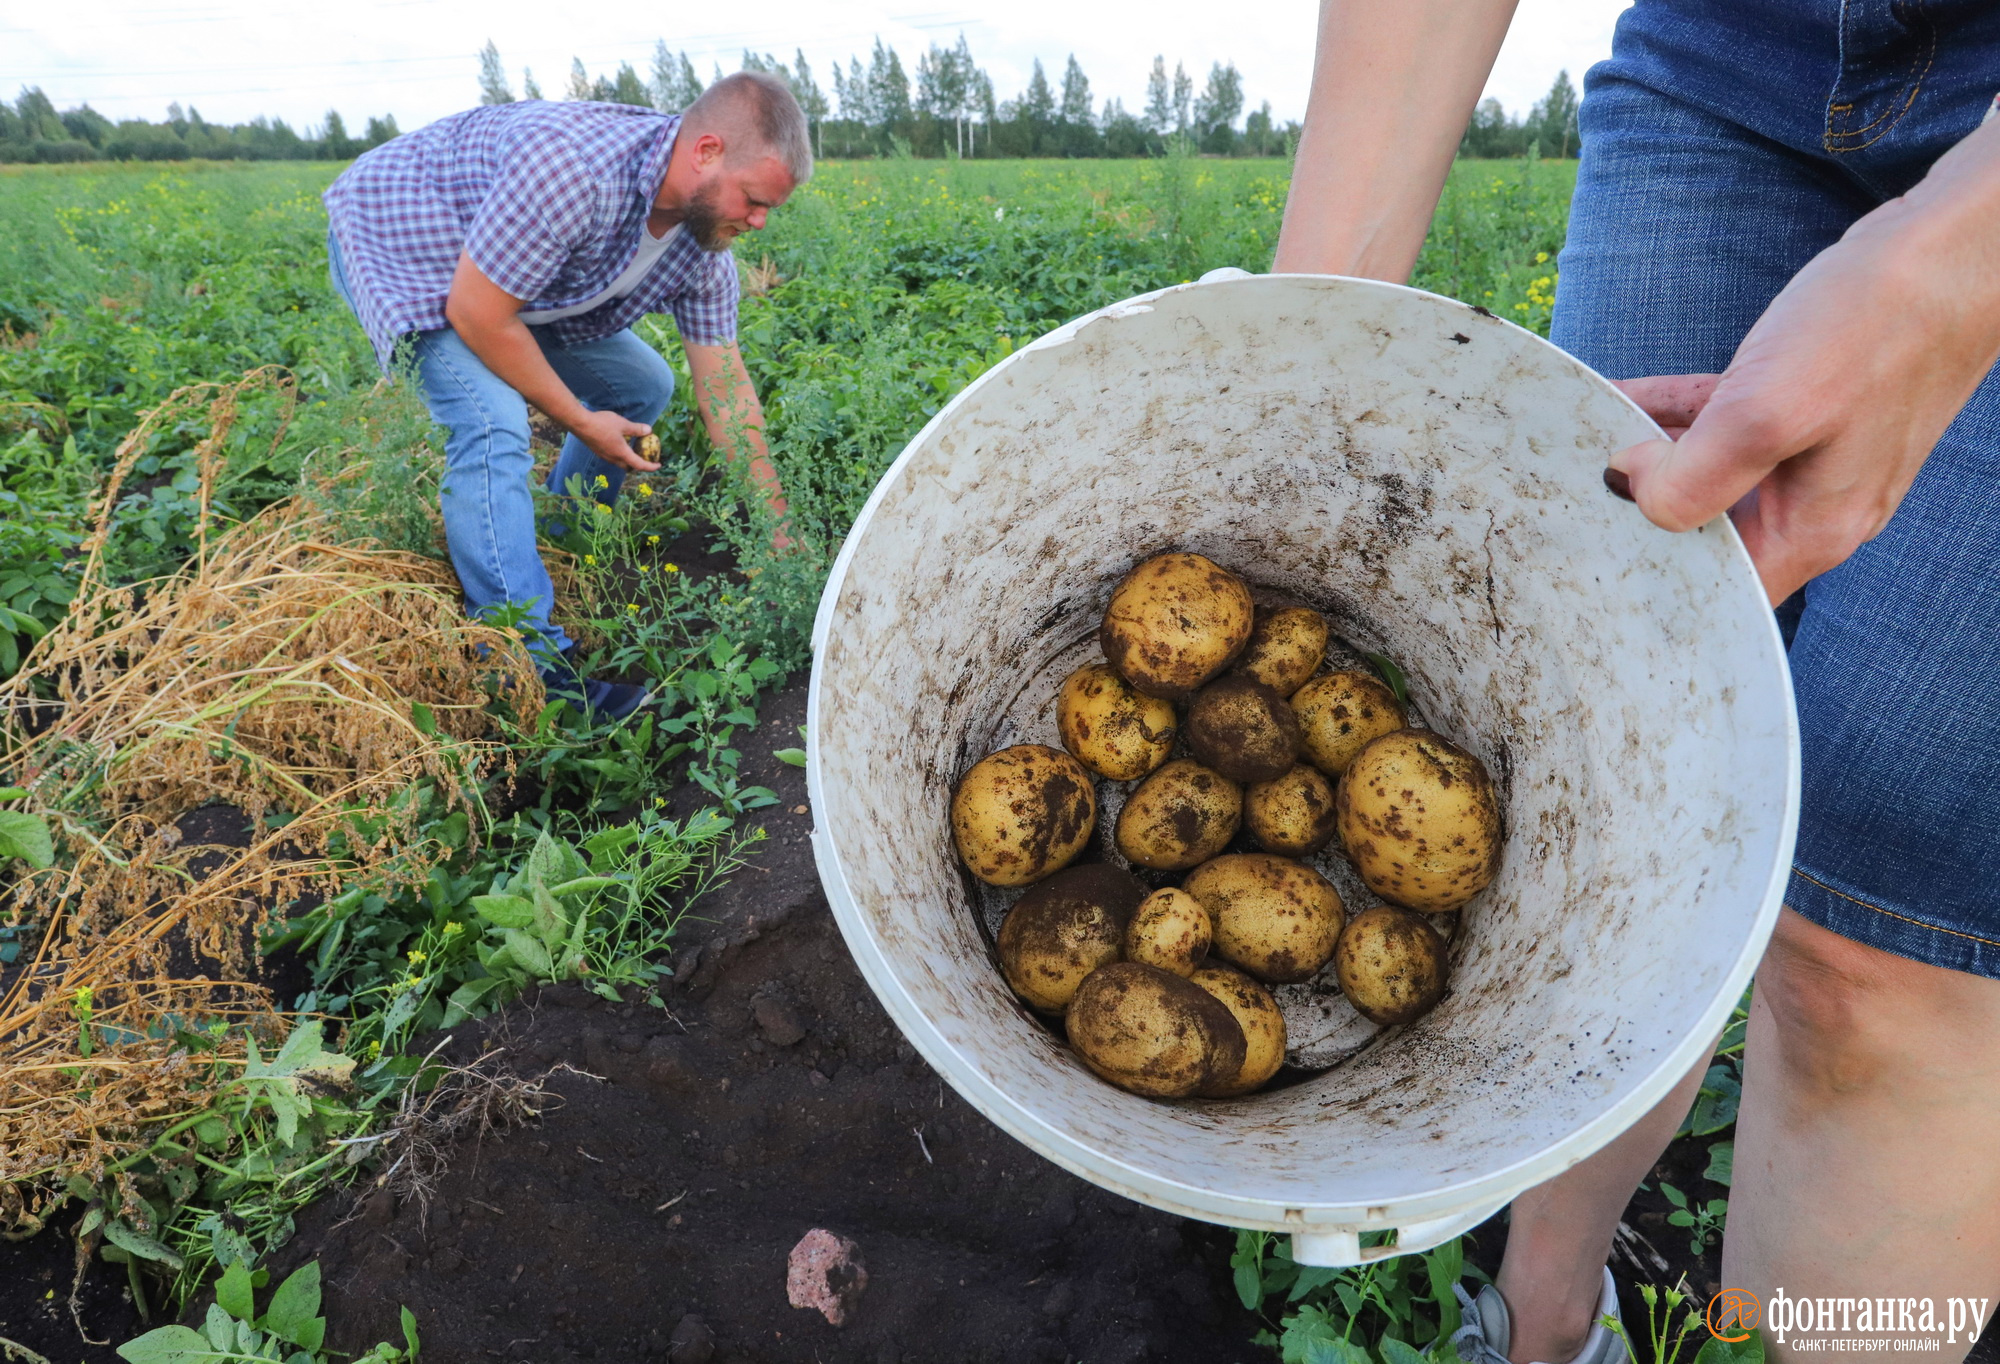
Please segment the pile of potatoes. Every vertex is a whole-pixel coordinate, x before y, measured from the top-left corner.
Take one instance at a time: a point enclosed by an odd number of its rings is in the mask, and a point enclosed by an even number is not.
[[[1071,1045],[1095,1074],[1130,1091],[1158,1098],[1243,1096],[1265,1084],[1283,1064],[1285,1022],[1268,986],[1311,980],[1332,960],[1341,989],[1360,1014],[1381,1025],[1410,1023],[1435,1005],[1447,987],[1447,945],[1424,915],[1456,912],[1493,879],[1502,845],[1498,797],[1482,762],[1435,733],[1410,727],[1399,697],[1373,672],[1325,668],[1330,626],[1310,608],[1256,609],[1242,579],[1199,554],[1163,553],[1140,563],[1114,590],[1098,636],[1105,662],[1086,664],[1063,681],[1056,703],[1061,749],[1023,743],[986,756],[959,781],[950,813],[956,847],[972,874],[997,887],[1031,887],[1007,913],[996,942],[1007,984],[1033,1009],[1064,1022]],[[1186,873],[1178,887],[1150,887],[1131,871],[1103,863],[1071,865],[1090,844],[1097,823],[1096,778],[1132,784],[1113,833],[1119,855],[1142,873]],[[1364,884],[1387,903],[1349,916],[1335,887],[1303,861],[1336,838]],[[1261,852],[1227,852],[1244,828]]]

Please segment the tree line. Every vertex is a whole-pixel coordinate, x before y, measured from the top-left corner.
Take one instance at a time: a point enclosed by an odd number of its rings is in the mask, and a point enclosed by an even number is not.
[[[1055,82],[1036,58],[1025,90],[1003,100],[961,36],[951,48],[934,44],[908,68],[896,49],[877,40],[865,63],[859,55],[831,66],[825,89],[801,49],[789,65],[771,54],[744,51],[741,68],[775,73],[789,82],[811,124],[821,156],[1096,157],[1154,156],[1174,148],[1213,155],[1288,156],[1300,132],[1297,121],[1276,122],[1268,100],[1247,113],[1242,78],[1233,63],[1213,62],[1201,89],[1180,62],[1169,72],[1162,56],[1153,58],[1142,108],[1129,111],[1118,97],[1099,102],[1073,54]],[[165,122],[108,119],[85,104],[61,113],[39,88],[29,88],[10,105],[0,100],[0,162],[216,159],[349,159],[399,134],[393,115],[368,119],[360,136],[352,135],[338,111],[329,110],[323,124],[296,131],[279,118],[232,125],[208,123],[195,110],[171,104]],[[1565,70],[1523,119],[1512,116],[1494,98],[1481,101],[1468,126],[1459,152],[1467,157],[1570,157],[1578,153],[1577,92]],[[574,58],[559,98],[623,103],[667,111],[682,110],[706,88],[689,57],[658,41],[645,75],[626,62],[610,75],[593,75]],[[478,96],[482,104],[510,103],[517,98],[496,45],[489,41],[479,55]],[[545,98],[530,69],[523,68],[519,99]]]
[[[895,48],[877,40],[870,56],[832,64],[824,87],[801,49],[789,64],[771,54],[745,50],[740,68],[775,73],[790,84],[813,128],[817,151],[834,156],[1086,157],[1158,155],[1175,142],[1211,155],[1282,155],[1297,137],[1297,122],[1276,123],[1268,101],[1247,113],[1242,77],[1233,63],[1214,62],[1200,91],[1181,63],[1169,75],[1163,57],[1153,59],[1144,108],[1130,112],[1119,98],[1097,101],[1086,74],[1072,54],[1056,82],[1036,58],[1025,90],[1001,100],[988,72],[977,64],[962,34],[954,47],[932,45],[910,68]],[[593,76],[574,58],[561,97],[625,103],[671,111],[683,109],[706,88],[689,57],[659,41],[644,75],[628,61],[611,74]],[[497,47],[489,41],[480,54],[479,99],[488,105],[516,99]],[[544,98],[531,69],[523,69],[521,99]],[[725,74],[716,63],[713,80]]]
[[[114,122],[85,104],[61,113],[39,87],[26,88],[12,104],[0,99],[0,162],[63,162],[101,160],[181,160],[194,158],[252,160],[347,160],[400,134],[394,115],[368,119],[360,137],[351,134],[338,111],[328,110],[324,124],[298,132],[281,119],[258,118],[238,125],[209,123],[195,110],[171,104],[163,123],[131,118]]]

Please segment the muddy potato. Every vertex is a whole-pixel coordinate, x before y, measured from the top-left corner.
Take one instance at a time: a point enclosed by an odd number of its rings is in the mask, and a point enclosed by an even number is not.
[[[1342,669],[1310,681],[1290,698],[1300,727],[1305,759],[1330,778],[1339,778],[1362,747],[1379,736],[1403,728],[1408,720],[1393,691],[1374,674]]]
[[[1245,792],[1244,804],[1245,822],[1255,840],[1268,852],[1294,857],[1306,857],[1327,844],[1336,834],[1334,786],[1315,768],[1302,762],[1274,780],[1250,785]]]
[[[1257,611],[1248,644],[1233,666],[1233,671],[1262,683],[1288,697],[1311,679],[1324,660],[1330,631],[1325,617],[1308,607],[1292,607]]]
[[[1096,803],[1090,776],[1074,758],[1059,750],[1033,744],[1012,746],[983,758],[961,779],[951,804],[950,819],[957,850],[973,874],[989,884],[1009,886],[1029,885],[1070,863],[1087,844],[1095,821]]]
[[[1212,925],[1206,908],[1198,901],[1177,888],[1163,888],[1147,896],[1132,915],[1124,936],[1124,959],[1162,968],[1186,978],[1206,959],[1211,945]]]
[[[1335,969],[1343,992],[1361,1015],[1382,1026],[1410,1023],[1434,1007],[1444,993],[1448,972],[1448,952],[1442,937],[1419,915],[1394,906],[1377,906],[1358,914],[1342,931],[1335,951]]]
[[[1246,676],[1233,673],[1206,685],[1189,704],[1186,731],[1189,747],[1197,759],[1241,784],[1272,780],[1286,772],[1298,761],[1301,748],[1300,727],[1291,707],[1277,691]]]
[[[1099,642],[1109,663],[1140,692],[1172,701],[1185,700],[1228,665],[1243,649],[1252,631],[1253,605],[1243,581],[1201,555],[1165,552],[1140,563],[1114,590],[1100,629]]]
[[[1146,887],[1128,872],[1103,864],[1091,864],[1058,871],[1028,890],[1004,918],[995,942],[1003,974],[1014,991],[1033,1008],[1049,1014],[1061,1014],[1083,980],[1098,967],[1120,959],[1128,924],[1147,896]]]
[[[1173,704],[1137,690],[1106,663],[1092,663],[1076,669],[1063,683],[1057,699],[1057,724],[1063,746],[1085,766],[1100,775],[1116,781],[1132,781],[1144,777],[1168,759],[1179,729]]]
[[[1248,1047],[1241,1027],[1226,1007],[1205,990],[1166,970],[1134,962],[1116,962],[1100,968],[1083,981],[1065,1014],[1069,1040],[1086,1065],[1104,1079],[1131,1092],[1158,1098],[1184,1098],[1241,1075]]]
[[[1132,792],[1119,814],[1114,830],[1118,852],[1134,864],[1156,870],[1185,870],[1216,856],[1235,834],[1241,821],[1242,801],[1240,788],[1222,775],[1190,759],[1176,759],[1157,770]]]
[[[1336,796],[1337,824],[1347,855],[1366,885],[1385,900],[1426,914],[1457,910],[1490,883],[1498,868],[1502,833],[1498,795],[1481,760],[1432,732],[1410,729],[1376,738],[1358,753],[1342,778]]]
[[[1238,966],[1265,983],[1292,983],[1310,979],[1331,957],[1345,918],[1338,891],[1314,870],[1290,859],[1264,854],[1236,854],[1216,858],[1195,869],[1182,887],[1205,905],[1213,921],[1212,955]]]
[[[1209,964],[1196,970],[1189,979],[1215,997],[1232,1013],[1246,1037],[1246,1056],[1242,1068],[1232,1080],[1202,1091],[1204,1097],[1234,1097],[1252,1092],[1269,1080],[1283,1064],[1288,1039],[1283,1015],[1270,992],[1264,986],[1236,968]]]

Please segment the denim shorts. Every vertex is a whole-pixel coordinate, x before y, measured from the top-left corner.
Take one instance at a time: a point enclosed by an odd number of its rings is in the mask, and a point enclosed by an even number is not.
[[[1612,57],[1589,71],[1581,114],[1582,156],[1551,332],[1556,343],[1612,378],[1723,371],[1744,334],[1790,277],[1864,213],[1915,184],[1937,157],[1983,122],[2000,92],[2000,3],[1972,0],[1639,0],[1619,18]],[[1947,431],[1888,527],[1843,564],[1808,584],[1789,645],[1803,745],[1803,815],[1787,903],[1800,914],[1852,940],[1925,963],[2000,979],[2000,378],[1995,371]]]

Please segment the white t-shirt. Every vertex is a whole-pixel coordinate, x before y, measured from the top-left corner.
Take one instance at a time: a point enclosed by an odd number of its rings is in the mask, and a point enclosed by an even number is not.
[[[630,294],[635,290],[683,229],[683,224],[675,224],[664,237],[654,237],[649,228],[642,228],[642,239],[633,262],[601,292],[581,302],[564,307],[520,312],[520,320],[531,325],[539,325],[586,313],[613,299]]]

